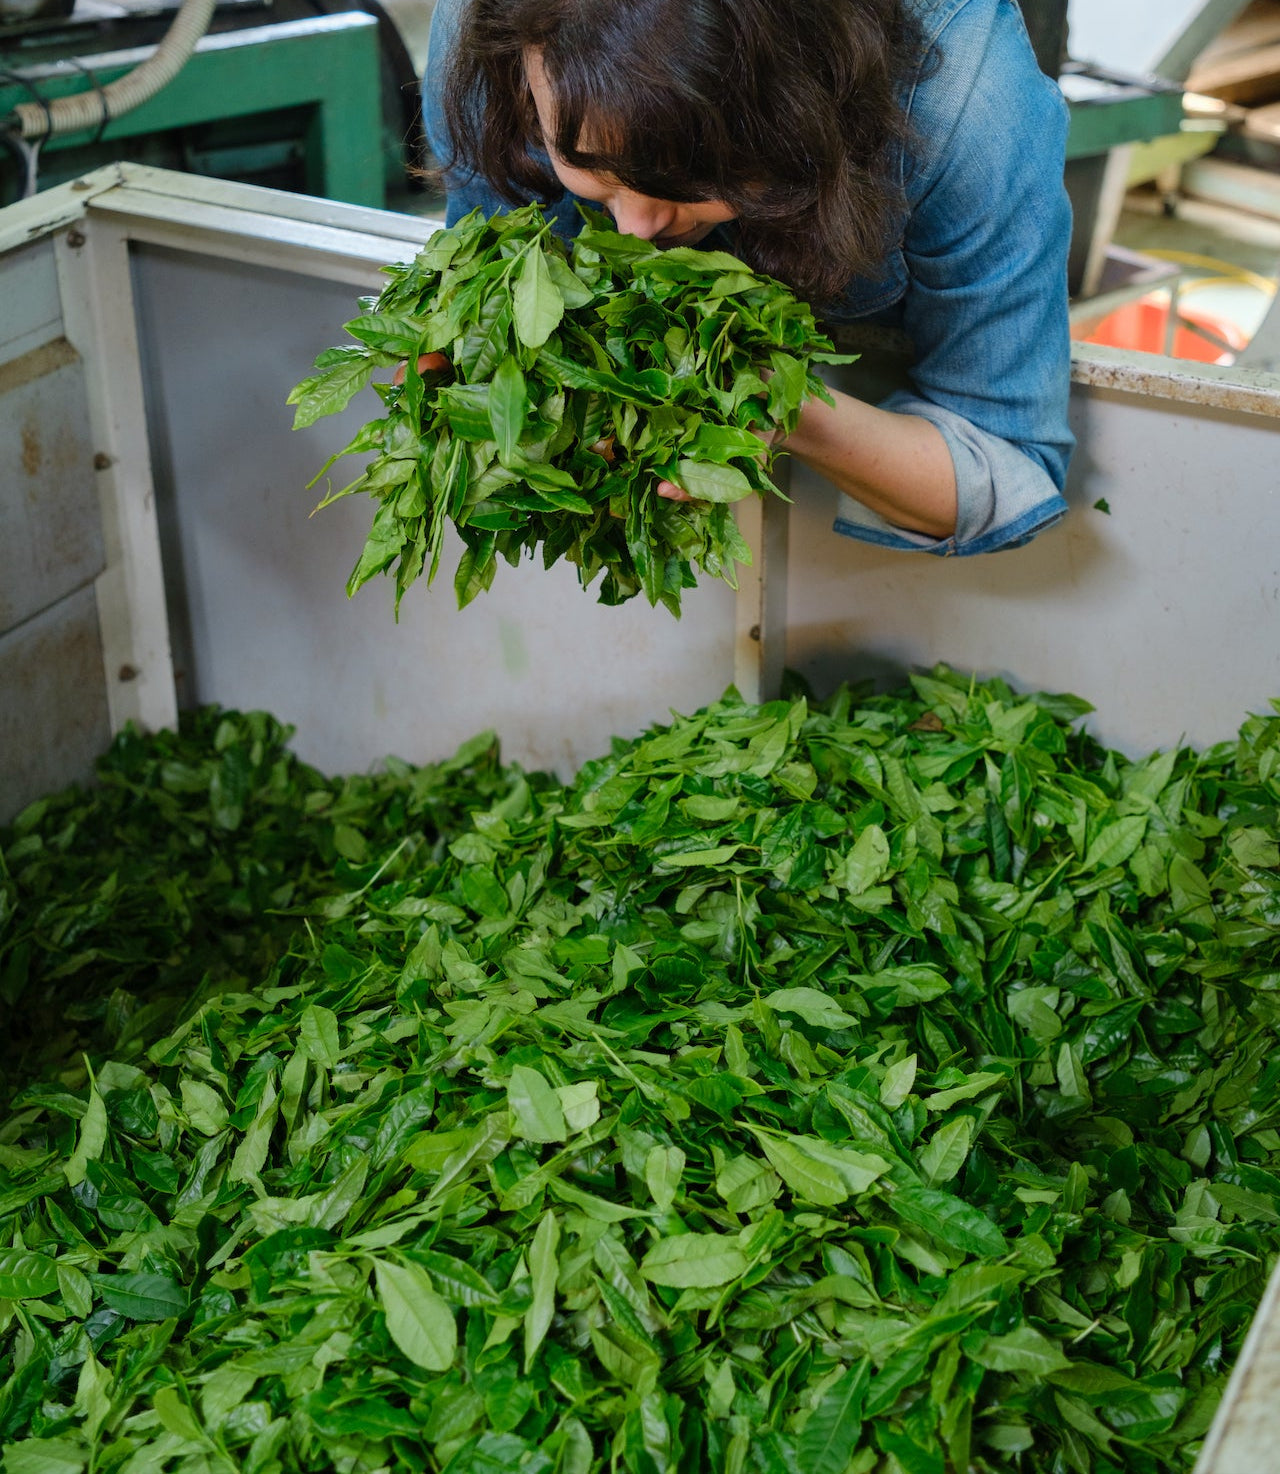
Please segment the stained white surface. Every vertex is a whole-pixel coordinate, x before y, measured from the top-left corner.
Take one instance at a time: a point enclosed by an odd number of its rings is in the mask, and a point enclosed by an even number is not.
[[[683,621],[639,601],[610,610],[579,589],[573,568],[500,565],[492,591],[458,612],[450,582],[459,544],[450,543],[436,587],[410,589],[394,624],[390,581],[376,579],[348,602],[343,585],[366,537],[374,506],[367,497],[353,497],[309,517],[321,493],[304,488],[323,460],[381,407],[370,392],[359,407],[295,435],[285,395],[357,310],[352,289],[238,263],[146,247],[136,254],[135,281],[148,383],[152,451],[169,572],[171,617],[181,700],[265,708],[296,726],[300,755],[329,771],[364,769],[390,753],[416,762],[444,756],[479,729],[496,728],[509,758],[566,773],[607,748],[613,734],[633,735],[674,709],[691,710],[720,695],[733,678],[733,598],[727,587],[715,585],[689,593]],[[338,487],[356,476],[358,460],[334,468]]]
[[[1072,418],[1080,444],[1068,484],[1069,517],[1025,548],[968,559],[896,554],[830,535],[833,493],[806,472],[795,474],[787,660],[824,691],[841,679],[869,676],[891,679],[906,668],[941,660],[961,669],[1005,676],[1020,689],[1071,690],[1098,707],[1086,725],[1099,739],[1136,755],[1186,739],[1198,746],[1234,736],[1244,716],[1280,696],[1280,540],[1272,534],[1280,514],[1280,421],[1193,405],[1175,405],[1076,385]]]
[[[44,241],[33,241],[3,252],[0,268],[0,354],[6,362],[50,341],[61,333],[61,310],[53,254]]]

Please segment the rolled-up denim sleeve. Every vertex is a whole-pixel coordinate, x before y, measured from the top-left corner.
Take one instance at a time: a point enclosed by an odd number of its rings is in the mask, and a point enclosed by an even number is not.
[[[1068,508],[1061,494],[1074,441],[1066,421],[1071,369],[1066,269],[1072,217],[1063,181],[1067,112],[1059,89],[1039,71],[1015,0],[972,0],[953,9],[953,18],[938,39],[943,63],[915,87],[911,124],[925,144],[919,177],[907,182],[912,211],[903,246],[909,281],[902,320],[916,352],[909,387],[883,401],[882,408],[926,419],[940,430],[952,457],[959,497],[955,536],[940,540],[901,529],[846,497],[836,530],[882,545],[961,556],[1017,546],[1060,519]]]

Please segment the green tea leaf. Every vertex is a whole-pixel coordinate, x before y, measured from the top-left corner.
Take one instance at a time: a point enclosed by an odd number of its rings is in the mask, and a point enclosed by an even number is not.
[[[412,1263],[400,1264],[375,1258],[374,1267],[378,1297],[386,1321],[387,1331],[400,1351],[416,1365],[433,1372],[445,1372],[452,1366],[457,1347],[457,1329],[452,1311],[435,1291],[428,1275]]]
[[[959,1173],[968,1155],[972,1141],[974,1124],[969,1117],[958,1117],[939,1126],[919,1155],[920,1165],[929,1186],[950,1181]]]
[[[16,1249],[0,1249],[0,1299],[15,1300],[40,1299],[54,1294],[59,1288],[58,1268],[54,1260],[44,1254]]]
[[[676,1288],[711,1288],[729,1283],[744,1273],[748,1265],[747,1259],[731,1238],[715,1233],[689,1233],[660,1239],[646,1253],[640,1265],[640,1274],[655,1283]]]
[[[657,856],[655,863],[669,867],[718,866],[732,858],[739,850],[739,845],[726,845],[702,849],[681,851]]]
[[[559,1270],[557,1254],[560,1232],[556,1215],[549,1211],[543,1215],[534,1234],[529,1253],[529,1265],[532,1282],[532,1300],[524,1319],[524,1372],[529,1375],[534,1358],[546,1335],[554,1316],[555,1294]]]
[[[206,1136],[215,1136],[226,1129],[229,1117],[225,1104],[215,1089],[201,1081],[189,1079],[183,1079],[180,1086],[183,1109],[192,1127]]]
[[[888,1110],[895,1110],[910,1096],[915,1080],[919,1058],[913,1053],[886,1070],[879,1092],[881,1104]]]
[[[1135,815],[1117,819],[1099,831],[1089,847],[1084,863],[1086,869],[1102,869],[1123,863],[1137,850],[1146,832],[1147,822],[1146,816]]]
[[[889,1201],[894,1213],[904,1221],[947,1244],[964,1252],[987,1256],[1001,1255],[1007,1247],[1001,1231],[984,1213],[959,1199],[932,1188],[899,1188]]]
[[[751,494],[754,488],[743,472],[733,466],[700,462],[687,458],[681,458],[672,478],[688,494],[700,500],[716,503],[730,503],[738,501]]]
[[[560,323],[565,309],[564,298],[552,277],[541,249],[535,244],[526,249],[517,268],[513,298],[514,326],[520,341],[528,348],[540,348]]]
[[[98,1294],[108,1307],[127,1319],[138,1321],[160,1321],[183,1315],[187,1308],[187,1295],[170,1276],[147,1272],[124,1274],[98,1274],[92,1277]]]
[[[765,1002],[777,1012],[797,1015],[812,1025],[829,1029],[842,1029],[848,1027],[852,1021],[842,1008],[826,994],[814,988],[800,987],[775,990],[766,997]]]
[[[772,1167],[788,1188],[802,1200],[825,1206],[835,1206],[845,1201],[849,1192],[841,1175],[833,1165],[816,1160],[792,1141],[762,1136],[760,1144]]]
[[[309,426],[325,416],[344,410],[352,398],[367,385],[375,367],[374,362],[362,357],[341,363],[325,372],[304,380],[292,390],[286,402],[297,406],[293,428],[300,429]]]
[[[568,1133],[563,1107],[555,1092],[538,1070],[518,1064],[513,1068],[507,1089],[508,1104],[513,1116],[516,1132],[527,1140],[537,1142],[552,1142],[566,1140]]]
[[[340,1050],[339,1028],[336,1015],[329,1009],[313,1004],[304,1011],[301,1022],[300,1041],[303,1052],[313,1061],[327,1068],[331,1068],[337,1064]]]
[[[64,1168],[67,1182],[74,1187],[84,1181],[89,1163],[100,1158],[107,1142],[108,1125],[105,1105],[94,1084],[91,1089],[87,1108],[80,1122],[76,1148]]]
[[[852,1456],[862,1439],[862,1409],[870,1381],[870,1364],[865,1358],[844,1371],[813,1410],[803,1428],[797,1449],[800,1466],[809,1474],[845,1474]]]
[[[502,463],[509,465],[515,456],[524,427],[527,398],[525,378],[514,358],[504,358],[494,371],[488,398],[488,408],[493,434]]]
[[[69,1438],[34,1438],[3,1445],[4,1467],[7,1474],[79,1474],[89,1463],[90,1451],[79,1444],[77,1440]]]
[[[673,1205],[687,1158],[685,1153],[680,1147],[652,1147],[645,1160],[645,1177],[648,1188],[659,1211],[665,1213]]]
[[[854,896],[863,894],[880,881],[887,874],[890,857],[890,847],[881,827],[873,824],[862,830],[847,858],[841,881]]]
[[[1024,1325],[1004,1335],[989,1337],[979,1350],[973,1354],[982,1365],[1001,1372],[1031,1372],[1041,1376],[1063,1371],[1071,1365],[1062,1352],[1061,1346],[1030,1326]]]

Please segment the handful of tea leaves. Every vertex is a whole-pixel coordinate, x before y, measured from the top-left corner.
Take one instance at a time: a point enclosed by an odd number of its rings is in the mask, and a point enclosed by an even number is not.
[[[811,365],[847,361],[817,329],[809,306],[727,253],[668,249],[614,231],[595,213],[571,245],[556,237],[536,203],[486,220],[476,211],[433,237],[413,262],[385,268],[392,281],[346,329],[357,345],[327,349],[291,395],[297,429],[344,408],[377,370],[404,363],[403,384],[375,384],[387,410],[329,459],[316,480],[342,455],[365,452],[373,457],[362,475],[321,502],[364,491],[380,503],[365,548],[348,582],[348,595],[395,564],[396,602],[425,570],[429,584],[438,572],[446,520],[456,526],[465,548],[454,578],[460,608],[491,585],[500,554],[515,566],[524,551],[540,547],[545,567],[563,557],[576,564],[584,587],[601,575],[600,603],[618,604],[640,593],[680,615],[681,590],[695,585],[695,569],[735,584],[735,564],[751,562],[729,505],[749,495],[774,494],[763,436],[791,433],[808,396],[830,397]],[[676,504],[656,495],[661,480],[677,483],[697,501]],[[419,358],[442,353],[447,366],[420,373]]]

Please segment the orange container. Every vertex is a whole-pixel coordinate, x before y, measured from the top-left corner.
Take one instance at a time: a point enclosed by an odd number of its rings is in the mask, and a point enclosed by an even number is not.
[[[1085,342],[1159,354],[1166,353],[1166,336],[1169,308],[1167,294],[1156,294],[1127,304],[1109,314],[1082,336]],[[1226,365],[1233,363],[1235,354],[1248,345],[1248,336],[1234,323],[1191,308],[1180,307],[1179,317],[1201,325],[1232,347],[1228,353],[1209,340],[1181,325],[1176,328],[1173,337],[1172,357]]]

